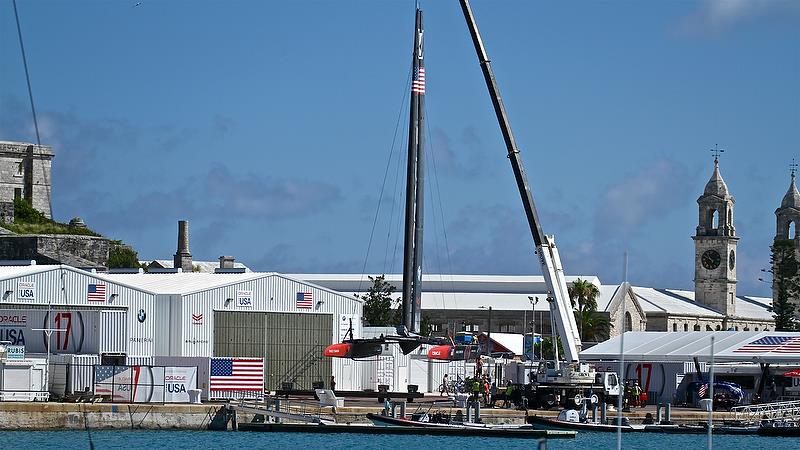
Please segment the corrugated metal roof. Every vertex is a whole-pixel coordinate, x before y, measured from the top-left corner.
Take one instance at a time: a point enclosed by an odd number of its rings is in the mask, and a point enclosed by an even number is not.
[[[172,294],[179,295],[192,293],[260,278],[270,277],[276,275],[275,273],[256,273],[233,274],[193,273],[152,273],[130,274],[104,274],[103,278],[156,294]]]
[[[664,312],[675,315],[686,315],[722,318],[722,314],[704,305],[694,302],[694,292],[688,291],[648,288],[649,287],[633,287],[633,290],[636,295],[643,310],[647,313],[660,312]]]
[[[800,362],[800,347],[795,348],[791,339],[800,340],[800,332],[754,331],[697,331],[695,332],[625,332],[624,337],[624,352],[626,360],[659,362],[672,361],[689,362],[696,356],[700,361],[711,361],[711,337],[714,337],[715,361],[745,362]],[[581,358],[590,361],[619,359],[621,337],[617,336],[581,352]],[[752,347],[764,346],[761,351],[742,351]],[[777,353],[768,350],[781,347]]]
[[[59,265],[30,265],[26,266],[0,266],[0,280],[5,280],[21,276],[25,276],[28,275],[56,269],[60,267]]]
[[[541,295],[547,292],[547,288],[543,276],[535,275],[465,275],[423,274],[423,292],[459,292],[502,293],[517,293],[531,295]],[[343,292],[365,292],[372,284],[367,275],[355,274],[289,274],[293,278],[305,280]],[[393,285],[397,293],[402,289],[402,274],[385,274],[385,280]],[[601,286],[599,278],[595,276],[567,276],[566,280],[568,284],[580,278],[586,280],[599,287]]]

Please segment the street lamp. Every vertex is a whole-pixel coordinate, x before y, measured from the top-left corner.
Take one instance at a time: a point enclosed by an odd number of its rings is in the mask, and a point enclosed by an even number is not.
[[[488,316],[487,339],[487,352],[489,357],[491,357],[492,351],[491,331],[492,319],[492,306],[480,306],[479,309],[488,309]]]
[[[536,344],[535,336],[535,305],[539,302],[539,297],[527,296],[532,306],[532,322],[531,320],[532,328],[532,359],[534,360],[536,359],[535,350],[535,342]]]

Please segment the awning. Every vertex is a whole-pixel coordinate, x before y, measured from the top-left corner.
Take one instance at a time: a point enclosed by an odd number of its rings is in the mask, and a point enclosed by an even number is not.
[[[755,331],[698,331],[696,332],[626,332],[624,336],[624,352],[626,360],[660,362],[673,361],[688,362],[695,358],[707,362],[711,360],[711,337],[714,337],[714,360],[720,362],[800,363],[800,333],[795,332]],[[618,360],[620,355],[620,335],[581,352],[581,359],[589,361]]]

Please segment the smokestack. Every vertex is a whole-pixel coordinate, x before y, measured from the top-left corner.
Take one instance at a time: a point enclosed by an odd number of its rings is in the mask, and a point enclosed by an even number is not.
[[[193,268],[191,253],[189,251],[189,242],[188,221],[184,220],[180,220],[178,223],[178,246],[177,251],[174,256],[174,268],[181,268],[183,272],[192,272]]]

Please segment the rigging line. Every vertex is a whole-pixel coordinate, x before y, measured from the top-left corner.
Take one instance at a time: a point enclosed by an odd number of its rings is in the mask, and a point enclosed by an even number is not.
[[[391,259],[390,272],[395,274],[394,267],[398,260],[397,256],[401,238],[404,234],[403,231],[404,221],[400,220],[394,221],[394,217],[390,223],[390,234],[392,225],[395,231],[395,236]],[[394,193],[396,199],[404,199],[404,185],[400,186],[399,181],[403,172],[404,166],[402,163],[407,157],[407,148],[398,152],[398,162],[396,167]],[[398,218],[403,216],[402,210],[405,208],[405,201],[397,201],[392,210],[393,215],[396,210]],[[407,120],[402,123],[408,125]],[[390,240],[387,237],[387,246]]]
[[[390,216],[387,228],[387,233],[384,251],[384,265],[383,267],[384,273],[391,273],[393,269],[394,261],[389,259],[389,250],[394,223],[394,216],[397,209],[402,208],[402,202],[394,201],[390,211]],[[398,186],[402,165],[402,161],[406,153],[402,149],[397,152],[397,162],[394,177],[394,183],[391,191],[394,199],[402,198],[401,194],[398,190]],[[403,126],[407,125],[407,121],[403,120],[402,124]],[[393,259],[396,255],[396,247],[395,249],[395,253],[391,254]],[[405,103],[405,95],[402,102]],[[401,213],[398,211],[398,218]]]
[[[436,160],[432,136],[430,129],[429,122],[425,122],[428,129],[429,145],[431,149],[432,161],[434,169],[434,181],[439,200],[438,204],[441,221],[442,231],[447,259],[450,282],[451,287],[450,292],[451,293],[454,306],[456,303],[455,284],[453,274],[452,260],[447,237],[446,225],[444,214],[443,212],[441,190],[438,177],[438,172],[436,164]],[[444,311],[443,313],[445,320],[447,317],[446,308],[444,308],[445,301],[445,297],[443,294],[442,299]]]
[[[35,107],[27,59],[16,0],[12,0],[13,7],[23,63],[29,99],[30,103],[38,149],[41,151],[41,140],[38,122],[38,116]],[[64,282],[65,275],[60,250],[60,243],[56,242],[56,249],[60,272],[62,298],[66,304],[65,281]],[[44,162],[44,158],[40,158],[45,186],[48,184],[46,166]],[[52,219],[52,200],[50,190],[45,188],[45,193],[48,205],[50,205]],[[56,240],[55,231],[52,235],[55,242]],[[32,171],[33,160],[30,165]],[[33,173],[29,174],[32,180]],[[33,196],[33,192],[31,192],[31,197]]]
[[[411,71],[409,71],[405,85],[406,87],[403,92],[400,110],[396,124],[389,157],[387,161],[376,210],[365,256],[358,287],[358,292],[362,292],[362,287],[365,273],[376,225],[378,219],[386,182],[388,171],[391,164],[391,157],[394,151],[394,145],[401,118],[406,95],[410,88]]]

